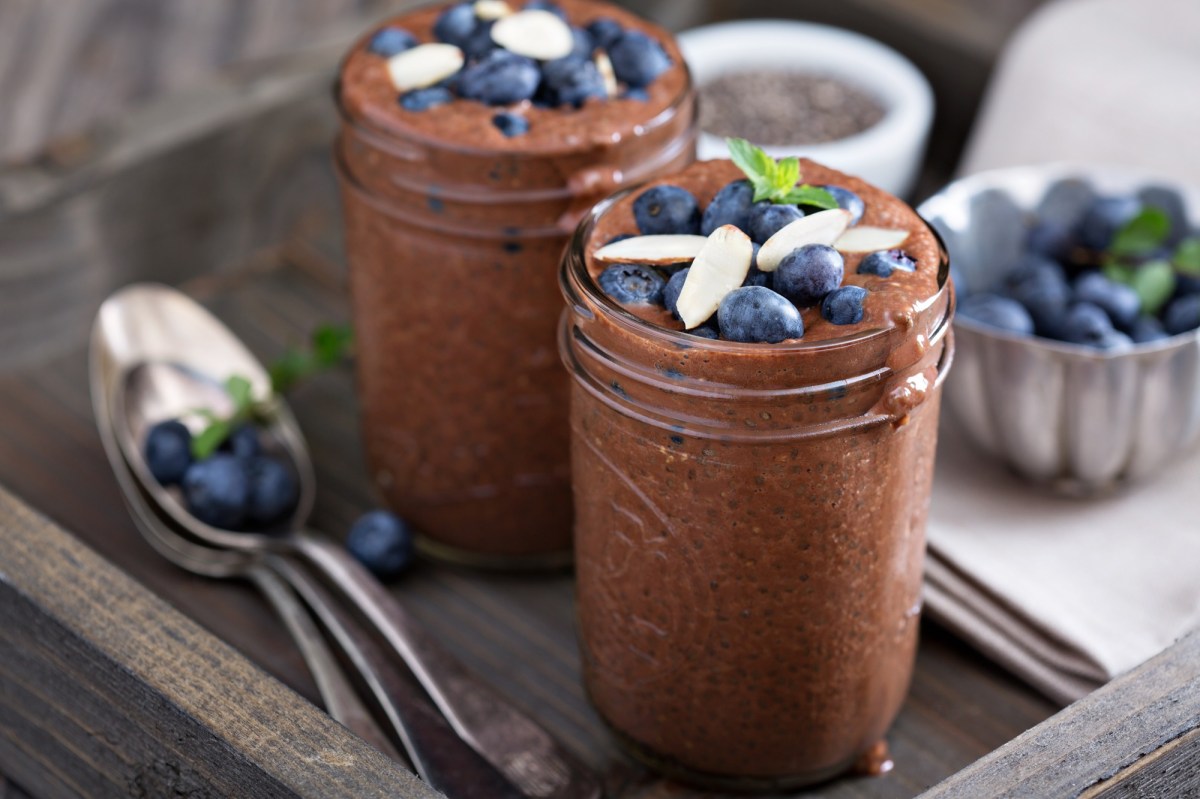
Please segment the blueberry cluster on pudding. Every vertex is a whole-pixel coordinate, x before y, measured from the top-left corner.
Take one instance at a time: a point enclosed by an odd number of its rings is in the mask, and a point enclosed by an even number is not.
[[[1080,181],[1063,181],[1044,199],[1028,232],[1020,259],[1001,270],[1005,277],[996,290],[967,293],[960,305],[960,314],[989,327],[1021,335],[1031,335],[1105,351],[1120,351],[1136,345],[1154,343],[1200,328],[1200,232],[1189,232],[1187,212],[1178,193],[1150,186],[1137,194],[1098,196]]]
[[[902,202],[861,181],[806,160],[788,159],[776,162],[743,140],[730,140],[733,163],[707,162],[623,199],[599,223],[588,248],[596,283],[614,300],[644,320],[702,338],[751,343],[826,340],[893,325],[939,289],[939,245],[920,219]]]
[[[351,52],[343,68],[342,99],[353,115],[366,115],[382,127],[414,128],[463,140],[465,144],[494,146],[498,139],[521,139],[514,146],[547,144],[556,136],[575,135],[554,118],[577,111],[586,111],[590,122],[609,130],[619,114],[638,116],[661,107],[679,94],[684,72],[679,54],[666,35],[625,12],[606,6],[571,0],[562,3],[534,0],[523,4],[501,0],[479,0],[417,11],[379,27]]]

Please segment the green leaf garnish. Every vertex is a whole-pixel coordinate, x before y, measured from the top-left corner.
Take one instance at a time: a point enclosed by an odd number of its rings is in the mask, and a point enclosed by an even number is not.
[[[1142,304],[1142,312],[1153,315],[1158,313],[1175,291],[1176,275],[1170,263],[1164,260],[1156,260],[1142,265],[1133,269],[1132,277],[1127,284],[1138,294]]]
[[[1121,259],[1149,255],[1162,246],[1170,231],[1170,220],[1166,213],[1156,207],[1146,207],[1124,225],[1115,235],[1109,250],[1109,256]]]
[[[801,178],[799,159],[793,156],[777,161],[769,156],[765,151],[744,139],[727,137],[726,141],[731,159],[743,172],[755,191],[753,201],[758,202],[766,200],[776,204],[794,205],[801,204],[827,209],[838,208],[838,203],[828,191],[807,184],[797,185]]]
[[[201,460],[210,457],[239,426],[247,422],[270,423],[278,406],[278,396],[309,376],[340,363],[350,354],[353,342],[352,331],[346,326],[325,326],[318,327],[313,333],[310,347],[306,350],[296,349],[289,350],[270,366],[271,394],[265,398],[254,399],[251,381],[240,375],[231,375],[223,385],[233,404],[233,412],[223,418],[207,408],[196,409],[192,412],[206,420],[207,426],[192,439],[191,449],[194,459]]]
[[[1180,242],[1172,258],[1172,263],[1179,272],[1192,275],[1200,275],[1200,237],[1189,237]]]

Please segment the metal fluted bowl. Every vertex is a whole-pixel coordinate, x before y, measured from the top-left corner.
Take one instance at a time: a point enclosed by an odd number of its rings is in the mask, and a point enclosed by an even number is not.
[[[954,322],[957,348],[956,365],[946,385],[945,400],[950,413],[971,439],[1025,477],[1071,494],[1094,494],[1147,477],[1193,447],[1200,432],[1200,330],[1118,351],[1103,351],[1041,338],[1012,335],[960,316]],[[1056,165],[1002,169],[980,173],[954,182],[921,205],[918,211],[943,236],[961,295],[997,288],[1021,251],[1035,211],[1052,190],[1055,202],[1082,202],[1097,194],[1139,194],[1152,189],[1182,200],[1190,229],[1199,228],[1200,191],[1172,185],[1169,181],[1133,171],[1089,166]]]

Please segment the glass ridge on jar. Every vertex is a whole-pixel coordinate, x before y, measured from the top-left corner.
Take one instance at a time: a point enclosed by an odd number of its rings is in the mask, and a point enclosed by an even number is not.
[[[954,300],[943,250],[938,292],[914,310],[910,323],[831,340],[764,345],[709,340],[652,325],[611,301],[590,276],[584,252],[592,228],[618,197],[600,205],[578,230],[565,256],[560,281],[569,306],[560,324],[560,354],[573,376],[571,411],[578,619],[586,690],[602,718],[634,756],[677,778],[716,789],[777,790],[818,782],[849,770],[874,754],[901,705],[910,681],[917,639],[925,540],[941,389],[954,352],[949,325]]]
[[[423,129],[388,126],[351,111],[339,86],[337,101],[343,119],[334,157],[342,188],[356,344],[358,385],[367,455],[374,481],[392,507],[415,524],[424,553],[469,565],[522,568],[569,564],[571,519],[567,413],[568,382],[555,355],[555,328],[561,305],[555,274],[571,230],[592,204],[621,186],[680,169],[695,158],[695,94],[684,66],[680,91],[665,108],[620,130],[586,129],[555,147],[536,151],[469,146]]]

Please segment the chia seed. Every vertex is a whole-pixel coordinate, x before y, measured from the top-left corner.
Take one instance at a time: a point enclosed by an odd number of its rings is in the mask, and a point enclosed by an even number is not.
[[[700,87],[699,119],[701,128],[716,136],[745,138],[756,144],[769,146],[812,144],[842,139],[863,131],[878,123],[886,111],[879,100],[867,91],[831,76],[807,73],[770,70],[757,70],[724,75]]]

